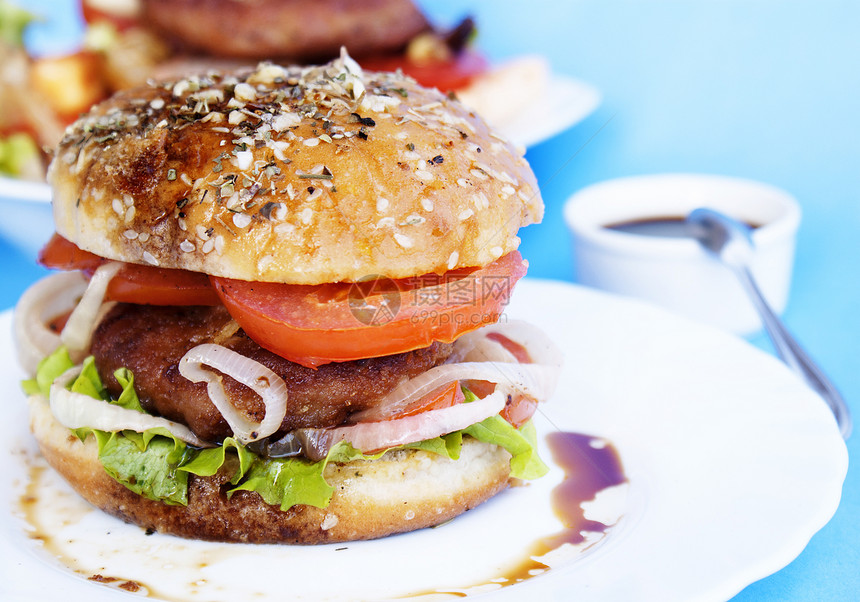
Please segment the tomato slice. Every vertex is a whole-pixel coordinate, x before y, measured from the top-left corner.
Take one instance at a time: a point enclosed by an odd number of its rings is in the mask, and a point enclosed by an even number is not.
[[[206,274],[176,269],[159,268],[135,264],[125,264],[109,284],[106,295],[109,300],[140,304],[165,306],[174,305],[202,305],[213,306],[221,304]]]
[[[136,9],[130,9],[123,10],[128,3],[121,3],[113,10],[104,2],[93,2],[86,0],[82,0],[81,5],[81,12],[85,22],[90,25],[102,22],[110,22],[117,30],[122,31],[139,25],[140,19]],[[133,2],[130,6],[136,6]]]
[[[38,255],[38,262],[48,268],[68,271],[73,270],[93,271],[103,263],[106,259],[87,251],[83,250],[57,233],[54,233],[49,241],[40,251]]]
[[[521,395],[514,395],[506,403],[505,407],[500,412],[501,416],[515,427],[518,428],[533,416],[538,406],[538,401]],[[484,381],[469,381],[465,384],[473,394],[480,398],[483,398],[493,393],[496,387],[495,383]]]
[[[441,386],[424,397],[411,404],[404,412],[403,412],[387,419],[392,420],[416,415],[426,411],[448,408],[464,401],[465,397],[458,380],[445,385]]]
[[[263,347],[285,358],[308,367],[315,367],[333,361],[346,361],[395,354],[426,347],[435,341],[451,342],[461,335],[495,321],[508,301],[514,285],[527,271],[520,253],[515,251],[484,267],[451,271],[441,275],[434,274],[401,280],[377,280],[361,283],[341,283],[312,286],[251,282],[211,277],[216,290],[225,306],[247,334]]]
[[[502,417],[516,428],[519,428],[532,417],[536,410],[539,401],[519,395],[517,396],[512,396],[500,413]]]
[[[220,305],[220,301],[212,287],[207,275],[200,273],[176,269],[159,268],[151,266],[126,263],[111,281],[106,292],[107,300],[152,305]],[[65,270],[81,270],[89,276],[101,265],[108,260],[82,249],[55,233],[40,253],[38,259],[41,264],[49,268]]]
[[[432,60],[417,62],[408,60],[405,55],[368,57],[360,60],[362,68],[374,71],[395,71],[400,68],[406,75],[414,78],[425,87],[434,87],[444,92],[453,91],[466,87],[477,76],[487,71],[489,63],[481,54],[467,49],[459,53],[453,58],[446,61]]]
[[[426,347],[435,341],[452,342],[460,335],[496,321],[509,299],[514,285],[527,271],[521,255],[515,251],[482,268],[470,268],[400,280],[381,279],[364,282],[309,285],[252,282],[207,276],[201,273],[127,263],[112,280],[107,291],[108,300],[155,305],[224,305],[248,335],[263,347],[287,359],[308,367],[314,367],[334,361],[347,361],[394,354]],[[81,249],[56,233],[40,253],[39,261],[47,267],[67,270],[78,269],[90,274],[106,260]]]

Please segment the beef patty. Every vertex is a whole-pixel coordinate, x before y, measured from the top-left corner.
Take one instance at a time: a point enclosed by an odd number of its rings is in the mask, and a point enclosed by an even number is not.
[[[289,361],[260,347],[242,331],[223,307],[162,307],[118,303],[98,326],[93,338],[92,351],[98,371],[109,391],[116,396],[122,390],[113,374],[118,368],[125,367],[132,371],[136,390],[145,409],[154,414],[185,424],[202,439],[215,442],[232,434],[229,426],[209,399],[205,383],[193,383],[179,374],[178,363],[191,347],[206,343],[216,343],[261,363],[283,378],[289,392],[287,411],[281,426],[282,432],[305,427],[324,427],[340,425],[353,413],[375,406],[385,395],[402,382],[444,362],[451,353],[452,345],[435,343],[424,349],[389,356],[323,365],[314,370]],[[232,403],[257,421],[265,415],[262,402],[254,392],[226,376],[223,383]]]

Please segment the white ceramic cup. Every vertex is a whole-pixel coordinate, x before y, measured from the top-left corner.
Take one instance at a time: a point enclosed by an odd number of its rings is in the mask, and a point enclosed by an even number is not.
[[[565,219],[572,233],[574,266],[577,280],[585,285],[654,302],[676,312],[738,334],[750,334],[761,329],[761,323],[750,300],[729,268],[707,254],[694,239],[659,237],[613,231],[606,226],[635,221],[664,218],[682,218],[698,207],[709,207],[742,221],[758,226],[751,232],[755,248],[750,268],[764,295],[776,312],[781,314],[787,302],[793,264],[796,234],[800,219],[800,209],[795,199],[782,190],[754,181],[719,176],[688,174],[664,174],[616,179],[590,186],[574,194],[564,206]]]

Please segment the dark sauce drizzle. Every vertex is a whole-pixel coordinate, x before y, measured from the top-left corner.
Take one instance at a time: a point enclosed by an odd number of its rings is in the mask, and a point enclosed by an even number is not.
[[[627,482],[618,453],[609,442],[598,437],[575,433],[557,431],[547,435],[547,440],[554,462],[564,470],[564,480],[552,491],[552,505],[555,513],[562,522],[564,529],[558,533],[536,541],[526,552],[526,559],[487,583],[475,584],[475,586],[493,584],[504,587],[525,581],[546,571],[551,567],[533,558],[541,556],[567,543],[577,545],[586,541],[586,533],[604,534],[613,526],[587,519],[584,515],[583,503],[595,500],[598,493],[604,490]],[[466,593],[459,591],[438,590],[414,595],[445,594],[458,597],[467,597]]]

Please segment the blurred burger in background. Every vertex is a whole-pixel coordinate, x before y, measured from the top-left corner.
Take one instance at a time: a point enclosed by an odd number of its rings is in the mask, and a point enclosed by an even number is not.
[[[86,27],[82,48],[71,55],[28,59],[19,41],[15,43],[20,65],[2,78],[15,83],[11,98],[2,98],[0,105],[29,107],[31,99],[38,99],[34,107],[12,112],[0,125],[0,137],[17,130],[33,140],[29,154],[38,158],[38,147],[52,147],[60,140],[64,126],[114,91],[141,85],[150,79],[163,80],[251,66],[264,59],[286,64],[310,64],[335,58],[343,45],[366,68],[378,71],[401,71],[424,86],[453,94],[493,124],[500,125],[539,95],[547,85],[548,69],[542,58],[524,57],[493,67],[472,45],[476,32],[474,20],[467,17],[450,29],[435,28],[412,1],[403,0],[82,0],[81,10]],[[0,170],[20,177],[41,178],[44,169],[37,161],[25,171],[12,165],[4,169],[0,159]],[[28,24],[20,8],[13,8],[20,30]]]

